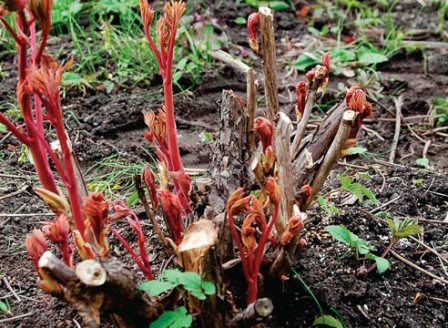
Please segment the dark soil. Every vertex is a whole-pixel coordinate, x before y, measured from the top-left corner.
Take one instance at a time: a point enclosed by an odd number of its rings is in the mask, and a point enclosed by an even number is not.
[[[379,134],[363,131],[358,138],[361,145],[369,150],[368,155],[347,158],[348,166],[338,166],[325,185],[324,193],[339,187],[336,174],[352,175],[359,171],[368,172],[373,179],[360,181],[374,192],[378,200],[376,205],[358,201],[350,205],[342,205],[348,197],[343,193],[334,194],[332,200],[340,210],[340,214],[332,217],[316,207],[309,214],[310,221],[303,231],[309,245],[301,251],[295,268],[315,294],[326,314],[341,316],[347,327],[446,327],[448,287],[391,256],[392,269],[381,275],[373,271],[366,278],[356,278],[354,272],[359,265],[350,257],[342,258],[347,249],[322,231],[327,224],[343,224],[355,233],[374,244],[379,255],[387,245],[389,234],[387,225],[369,211],[394,199],[400,198],[381,209],[394,216],[441,221],[445,224],[421,222],[424,229],[421,239],[448,260],[448,176],[448,146],[444,137],[434,134],[423,135],[429,128],[422,117],[414,119],[412,127],[424,140],[419,140],[402,124],[395,165],[385,165],[376,160],[387,160],[394,132],[395,119],[384,107],[394,112],[393,98],[398,93],[404,96],[403,117],[427,115],[431,97],[448,95],[447,55],[444,50],[435,49],[422,52],[399,52],[387,63],[379,67],[383,97],[374,107],[375,115],[365,125]],[[29,164],[18,163],[20,147],[14,138],[0,134],[1,173],[0,182],[0,273],[17,293],[20,301],[0,281],[0,300],[8,299],[14,316],[25,316],[6,323],[1,323],[8,315],[0,313],[0,327],[78,327],[82,322],[76,311],[36,288],[36,277],[24,247],[25,235],[52,217],[38,214],[49,212],[32,190],[37,183]],[[108,156],[119,153],[130,162],[150,161],[149,147],[143,136],[144,126],[142,111],[158,109],[161,103],[161,86],[155,83],[149,88],[120,89],[111,94],[87,89],[85,94],[70,90],[63,100],[67,112],[71,112],[74,118],[67,121],[70,135],[84,170]],[[211,157],[212,145],[201,142],[199,135],[202,131],[216,133],[222,89],[232,89],[243,94],[245,90],[244,78],[230,68],[218,64],[214,71],[203,73],[201,84],[188,93],[179,93],[175,98],[182,157],[187,168],[207,168]],[[319,314],[318,308],[302,284],[290,272],[289,279],[265,291],[274,300],[275,310],[268,327],[308,327]],[[292,75],[283,54],[300,53],[297,45],[302,39],[307,27],[294,13],[276,13],[277,38],[280,43],[278,58],[280,76],[279,81],[281,107],[287,111],[293,109],[295,98],[291,93],[299,76],[293,69]],[[239,6],[232,2],[216,1],[214,13],[233,44],[228,50],[260,64],[248,51],[245,29],[234,23],[235,17],[248,15],[251,10],[246,6]],[[440,277],[448,279],[446,268],[438,258],[411,240],[402,240],[394,249],[399,254]],[[406,28],[430,28],[436,24],[437,16],[434,12],[417,14],[419,8],[404,0],[401,8],[397,8],[396,19]],[[156,274],[168,258],[163,252],[152,230],[148,228],[146,232],[152,261]],[[3,69],[12,73],[0,84],[0,102],[8,99],[15,87],[14,66],[9,58],[2,58],[5,62]],[[432,141],[427,154],[430,165],[429,169],[418,168],[414,160],[421,158],[426,140]],[[335,76],[325,99],[333,100],[342,96],[336,90],[336,83],[345,80]],[[26,217],[7,217],[9,213],[36,214]],[[25,186],[30,187],[14,197],[5,197]],[[105,317],[104,327],[113,327],[114,323]],[[113,247],[116,254],[124,252],[118,247]],[[440,40],[432,34],[426,40]],[[241,287],[239,298],[244,296],[244,286]],[[135,237],[130,234],[126,238],[135,241]],[[418,292],[423,296],[414,302]]]

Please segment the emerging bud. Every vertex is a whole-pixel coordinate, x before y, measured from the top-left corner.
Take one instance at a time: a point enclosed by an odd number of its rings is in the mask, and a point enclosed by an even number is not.
[[[103,257],[107,255],[109,248],[108,242],[106,236],[108,229],[107,221],[109,209],[109,203],[105,201],[103,195],[100,193],[93,193],[88,195],[83,205],[83,213],[85,217],[86,229],[86,233],[89,233],[90,237],[88,240],[94,242],[99,252],[101,257]],[[85,234],[84,238],[88,237]]]
[[[295,215],[290,218],[280,239],[281,244],[285,246],[285,245],[289,244],[292,238],[300,232],[303,227],[303,219],[301,214],[297,215]]]
[[[274,128],[273,123],[267,119],[262,117],[259,117],[255,119],[254,124],[254,130],[258,135],[262,144],[262,151],[265,152],[266,148],[272,145],[273,136]]]
[[[308,201],[310,197],[312,192],[312,188],[310,185],[306,184],[307,185],[303,185],[295,197],[296,201],[300,207],[304,206]]]
[[[182,220],[183,209],[179,201],[178,197],[169,190],[165,189],[158,193],[161,204],[168,221],[168,225],[172,233],[175,242],[178,246],[182,240],[183,223]]]
[[[41,28],[44,29],[49,29],[49,28],[51,24],[51,13],[53,5],[53,0],[29,0],[29,7],[34,17],[39,23]]]
[[[189,202],[189,198],[191,186],[191,179],[189,175],[184,172],[186,171],[180,170],[182,171],[170,172],[171,176],[175,185],[180,187],[179,189],[175,188],[180,191],[178,194],[179,200],[184,210],[188,210],[190,207]]]
[[[81,260],[91,259],[95,259],[96,255],[90,243],[85,242],[81,234],[78,230],[74,230],[73,233],[73,240],[78,250]]]
[[[154,17],[154,11],[149,4],[147,0],[140,0],[139,3],[141,15],[145,32],[149,31],[149,25],[151,25],[153,21]]]
[[[358,114],[354,126],[350,132],[349,139],[355,139],[361,127],[363,119],[371,115],[372,113],[372,106],[367,100],[366,93],[358,86],[354,86],[347,90],[345,101],[346,103],[347,110],[355,110]]]
[[[48,250],[48,246],[46,241],[44,235],[41,230],[35,229],[34,229],[31,234],[27,235],[26,240],[25,242],[28,253],[31,258],[36,269],[38,272],[38,262],[43,253]]]
[[[243,188],[238,188],[240,189],[235,190],[230,196],[227,201],[227,212],[229,216],[232,216],[237,215],[241,213],[245,210],[247,202],[247,198],[245,196],[245,192]]]
[[[146,166],[145,166],[142,172],[142,178],[149,192],[153,208],[157,208],[158,204],[157,194],[156,187],[157,189],[155,176],[154,174],[150,167]]]
[[[280,201],[280,194],[278,185],[273,176],[268,177],[268,178],[264,187],[264,190],[266,194],[269,198],[269,202],[275,207],[279,207]]]
[[[42,229],[47,239],[57,244],[63,244],[68,241],[68,237],[70,230],[69,224],[66,215],[59,215],[56,219],[44,225]]]
[[[60,194],[60,195],[43,188],[35,188],[34,190],[41,198],[52,210],[55,214],[61,213],[66,214],[68,217],[70,214],[70,207],[67,200],[64,195]]]
[[[305,107],[306,101],[306,94],[307,92],[306,87],[306,83],[305,81],[301,81],[297,83],[296,90],[297,100],[296,111],[297,121],[301,121],[300,120],[303,115]]]
[[[248,34],[249,45],[252,50],[257,54],[258,54],[258,48],[257,33],[259,28],[260,22],[260,16],[258,12],[257,13],[253,13],[249,15],[247,24]]]
[[[263,170],[263,172],[265,176],[269,176],[273,175],[275,166],[276,158],[276,156],[273,150],[272,146],[268,146],[265,151],[261,156],[261,163]]]
[[[330,67],[330,62],[331,56],[329,52],[323,54],[321,59],[322,61],[322,63],[325,67],[327,71],[328,76],[329,75],[331,70]]]
[[[254,226],[253,225],[255,217],[254,215],[250,215],[246,217],[246,218],[243,222],[242,228],[241,231],[241,239],[243,244],[249,252],[253,253],[257,245],[257,242],[255,234],[256,234],[256,230]]]

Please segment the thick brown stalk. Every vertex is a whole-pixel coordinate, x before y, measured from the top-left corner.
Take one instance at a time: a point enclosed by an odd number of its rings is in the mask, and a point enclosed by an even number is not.
[[[278,181],[280,192],[280,197],[281,201],[280,208],[280,217],[277,219],[275,224],[278,235],[281,235],[288,220],[292,216],[293,208],[295,201],[295,191],[291,160],[290,155],[290,137],[292,129],[292,123],[288,116],[284,112],[279,112],[279,118],[275,130],[275,141],[276,161],[278,176]]]
[[[275,122],[276,116],[279,110],[278,95],[276,76],[276,56],[275,39],[273,23],[273,17],[271,9],[267,7],[260,7],[259,11],[260,17],[260,22],[261,44],[260,52],[263,60],[262,64],[264,77],[264,85],[267,110],[267,117],[271,122]]]
[[[312,136],[312,140],[309,142],[300,146],[298,156],[293,163],[293,170],[295,178],[295,184],[297,188],[299,188],[308,183],[309,185],[312,181],[315,173],[319,167],[317,164],[325,154],[333,140],[339,127],[342,116],[346,109],[345,100],[339,104],[334,106],[329,112],[317,130]]]
[[[305,209],[309,208],[313,199],[321,189],[331,170],[336,163],[351,131],[355,121],[357,114],[354,110],[349,110],[344,112],[339,128],[329,149],[326,154],[320,167],[311,185],[312,189],[311,194],[308,198],[304,208]]]

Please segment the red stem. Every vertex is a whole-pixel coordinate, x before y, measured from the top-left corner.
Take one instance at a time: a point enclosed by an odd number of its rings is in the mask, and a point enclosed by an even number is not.
[[[383,252],[381,255],[382,258],[385,258],[395,244],[396,244],[397,240],[396,241],[393,237],[392,239],[387,247]],[[367,273],[369,273],[374,270],[377,266],[376,263],[374,263],[367,269]]]
[[[227,214],[229,226],[231,233],[237,245],[239,252],[242,264],[243,272],[246,280],[248,284],[251,279],[250,276],[249,271],[251,267],[249,260],[245,255],[244,249],[239,235],[235,227],[235,225],[234,220],[232,215],[229,215],[229,211],[227,211]]]
[[[148,254],[146,248],[144,235],[142,231],[139,232],[141,232],[138,236],[138,245],[140,253],[140,256],[145,267],[150,274],[151,276],[150,280],[154,279],[153,273],[152,272]],[[131,211],[131,216],[133,220],[137,222],[141,230],[141,225],[139,220],[135,212]]]
[[[111,226],[110,230],[112,233],[120,242],[126,249],[133,259],[135,263],[136,263],[143,272],[148,280],[152,280],[153,279],[153,275],[151,271],[148,272],[147,268],[146,268],[133,249],[129,244],[121,235],[116,229]]]
[[[0,123],[4,124],[11,133],[22,143],[26,145],[30,145],[31,139],[18,129],[4,114],[0,112]]]

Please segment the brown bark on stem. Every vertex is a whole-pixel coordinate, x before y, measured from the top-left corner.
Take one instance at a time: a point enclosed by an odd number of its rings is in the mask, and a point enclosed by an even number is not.
[[[267,117],[270,121],[274,122],[279,111],[278,94],[276,76],[276,56],[275,39],[273,23],[273,17],[271,9],[267,7],[260,7],[259,11],[260,17],[261,49],[260,50],[261,56],[263,60],[262,65],[264,77],[264,85],[267,110]]]
[[[305,210],[310,206],[312,201],[322,187],[330,172],[333,167],[337,161],[351,131],[356,118],[357,114],[354,110],[348,110],[343,113],[343,117],[336,135],[329,149],[326,154],[320,167],[316,174],[311,186],[312,188],[311,196],[308,199],[304,207]]]

